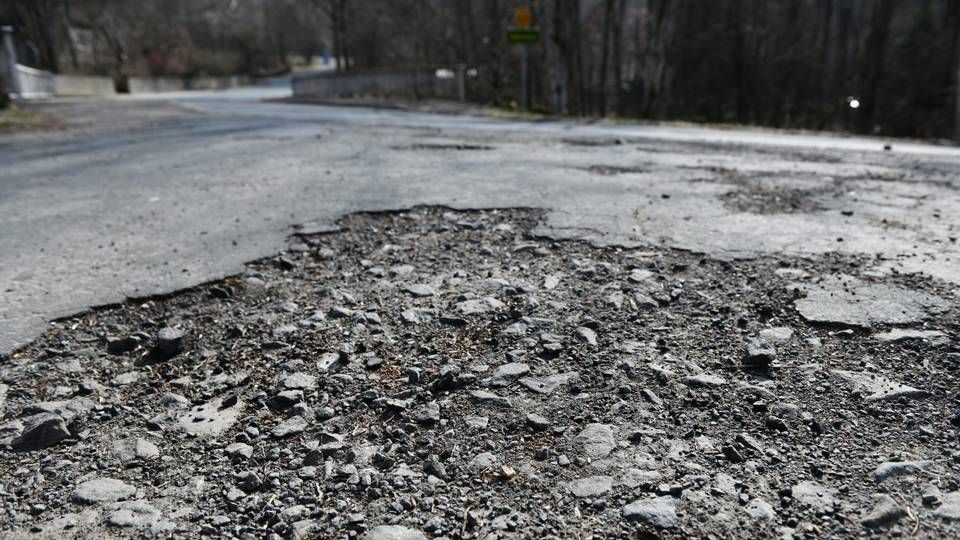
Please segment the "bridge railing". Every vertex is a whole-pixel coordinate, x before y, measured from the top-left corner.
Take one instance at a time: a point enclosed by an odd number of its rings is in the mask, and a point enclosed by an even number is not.
[[[375,98],[424,99],[464,99],[464,70],[462,66],[458,68],[433,68],[377,69],[336,73],[328,71],[294,74],[292,78],[292,91],[295,98],[314,99],[345,98]]]

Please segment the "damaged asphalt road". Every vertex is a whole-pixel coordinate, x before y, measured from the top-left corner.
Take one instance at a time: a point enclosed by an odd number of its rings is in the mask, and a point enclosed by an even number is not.
[[[421,207],[408,212],[349,215],[336,233],[292,236],[286,253],[251,263],[237,276],[171,295],[97,310],[55,322],[42,337],[0,365],[0,531],[46,537],[393,538],[860,537],[865,534],[942,538],[960,535],[960,449],[957,444],[958,334],[960,318],[954,285],[918,274],[852,279],[873,264],[870,257],[834,254],[813,257],[767,256],[731,262],[658,246],[627,249],[537,237],[542,210],[454,211]],[[808,322],[814,308],[796,309],[825,268],[845,272],[849,292],[883,304],[866,330],[858,310],[829,309],[855,328],[838,329]],[[915,315],[914,304],[936,310]]]
[[[135,101],[55,103],[45,107],[74,126],[60,131],[0,137],[0,351],[7,352],[40,334],[49,320],[98,305],[172,291],[242,271],[245,262],[279,252],[294,225],[325,229],[346,213],[438,204],[458,208],[532,207],[549,210],[537,232],[559,238],[579,238],[610,245],[659,245],[691,250],[726,259],[772,254],[811,255],[834,252],[875,256],[868,273],[919,272],[956,284],[960,207],[957,191],[960,153],[954,148],[895,143],[893,152],[883,152],[880,140],[783,135],[747,131],[516,121],[256,102],[251,93],[213,93],[200,97],[181,97],[172,103]]]
[[[952,148],[896,145],[890,153],[871,140],[669,128],[517,122],[252,102],[212,96],[163,104],[133,101],[48,104],[73,125],[65,130],[0,137],[0,464],[0,536],[164,536],[425,538],[624,536],[859,536],[865,532],[939,537],[960,535],[960,413],[957,409],[960,154]]]

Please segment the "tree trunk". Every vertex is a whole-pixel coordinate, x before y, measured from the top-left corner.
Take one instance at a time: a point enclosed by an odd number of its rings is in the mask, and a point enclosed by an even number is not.
[[[949,2],[947,6],[947,22],[948,28],[951,28],[953,33],[951,37],[953,45],[953,49],[952,60],[950,68],[951,73],[948,79],[949,83],[952,83],[954,103],[954,140],[960,142],[960,3],[956,2]]]
[[[960,39],[957,40],[956,65],[956,78],[954,86],[955,106],[955,131],[954,138],[956,141],[960,141]]]
[[[889,30],[893,9],[893,0],[878,0],[874,5],[874,9],[871,19],[870,30],[867,40],[867,45],[864,52],[866,56],[861,78],[861,86],[864,92],[861,102],[859,129],[863,132],[870,132],[877,126],[878,116],[877,100],[879,96],[878,87],[883,78]]]
[[[659,118],[663,116],[667,103],[661,96],[662,91],[667,79],[667,70],[666,47],[670,40],[670,34],[672,27],[667,15],[669,8],[669,0],[647,0],[647,38],[644,47],[642,66],[642,102],[641,111],[643,116]]]
[[[585,84],[582,53],[583,45],[581,37],[580,4],[580,0],[572,0],[571,5],[570,12],[568,16],[572,22],[572,38],[574,57],[574,73],[576,88],[576,110],[577,114],[582,116],[586,110],[585,101]]]
[[[613,109],[616,115],[622,115],[622,108],[621,103],[622,99],[623,79],[622,75],[623,61],[622,49],[623,47],[623,29],[625,22],[625,0],[618,0],[614,25],[613,42],[614,93],[613,91],[614,100]]]
[[[743,16],[742,4],[742,0],[734,0],[732,14],[734,30],[733,51],[736,105],[736,122],[742,124],[746,122],[746,105],[745,60],[744,43],[745,39],[742,20]]]
[[[545,43],[547,78],[549,86],[549,100],[552,112],[564,115],[568,114],[568,91],[569,71],[568,67],[569,49],[569,43],[564,33],[564,0],[555,0],[551,3],[550,14],[542,19],[545,22],[549,21],[549,29],[544,29],[547,37]]]
[[[602,47],[599,80],[599,111],[601,116],[606,116],[606,109],[607,77],[609,53],[612,29],[614,0],[605,0],[604,15],[604,26],[602,38]]]
[[[338,0],[339,15],[338,20],[340,29],[339,31],[341,42],[343,65],[343,70],[348,72],[351,68],[351,41],[347,26],[347,0]]]

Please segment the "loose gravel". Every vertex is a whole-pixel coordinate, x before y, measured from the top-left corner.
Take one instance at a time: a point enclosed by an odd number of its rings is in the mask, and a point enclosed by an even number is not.
[[[55,321],[44,336],[0,363],[0,537],[161,537],[418,539],[422,538],[823,537],[899,536],[952,537],[960,536],[960,496],[958,290],[922,276],[867,273],[871,260],[844,255],[723,261],[665,248],[621,249],[531,236],[542,215],[530,210],[451,211],[419,207],[409,212],[348,215],[334,234],[294,236],[286,254],[249,264],[245,274],[162,298],[140,299]]]

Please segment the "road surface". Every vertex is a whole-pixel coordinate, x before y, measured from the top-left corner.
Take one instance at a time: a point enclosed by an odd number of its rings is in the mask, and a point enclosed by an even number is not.
[[[437,204],[458,208],[537,207],[549,210],[539,233],[560,238],[582,238],[601,244],[662,245],[729,259],[778,255],[815,255],[836,251],[870,255],[865,273],[920,272],[951,284],[960,284],[960,196],[960,148],[895,142],[889,152],[878,139],[779,134],[764,131],[669,127],[607,123],[537,122],[261,101],[285,95],[284,87],[189,93],[97,101],[56,102],[39,106],[67,123],[63,130],[0,136],[0,352],[8,352],[36,337],[50,320],[99,305],[181,289],[242,271],[244,263],[282,250],[294,230],[333,228],[344,214]]]

